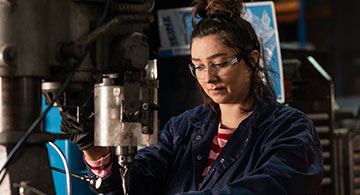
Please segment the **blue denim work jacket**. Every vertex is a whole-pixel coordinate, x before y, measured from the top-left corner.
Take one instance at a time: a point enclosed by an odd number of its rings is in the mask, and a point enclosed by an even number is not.
[[[206,165],[213,138],[218,129],[219,117],[209,106],[199,106],[169,120],[163,130],[159,133],[158,146],[145,148],[139,151],[133,164],[133,169],[130,194],[146,195],[151,194],[162,195],[185,194],[189,195],[236,194],[317,194],[324,172],[323,166],[322,149],[312,121],[302,112],[275,102],[269,98],[256,104],[254,111],[246,120],[242,121],[228,141],[211,167],[203,181],[203,186],[198,190],[199,180]],[[111,175],[104,179],[102,187],[97,191],[106,194],[122,194],[121,181],[118,169],[118,165],[115,160]]]

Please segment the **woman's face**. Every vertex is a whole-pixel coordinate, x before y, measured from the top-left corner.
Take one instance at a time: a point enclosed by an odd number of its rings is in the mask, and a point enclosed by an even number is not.
[[[215,35],[210,35],[199,38],[194,38],[192,42],[191,51],[191,59],[196,69],[202,71],[201,77],[197,77],[197,79],[202,88],[205,92],[215,103],[222,104],[245,104],[246,97],[249,95],[251,71],[249,67],[241,57],[240,62],[233,64],[230,61],[237,53],[232,49],[223,44],[221,40]],[[229,63],[226,68],[219,71],[213,71],[217,64],[223,64],[227,62]]]

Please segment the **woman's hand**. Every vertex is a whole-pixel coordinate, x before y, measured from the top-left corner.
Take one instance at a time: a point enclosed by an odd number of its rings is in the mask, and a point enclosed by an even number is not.
[[[77,121],[76,113],[75,109],[66,108],[62,108],[64,109],[60,112],[61,118],[62,116],[60,129],[63,133],[71,135],[70,136],[70,141],[75,144],[77,144],[78,148],[81,150],[86,150],[91,148],[94,144],[94,119],[93,115],[90,115],[86,116],[82,113]]]

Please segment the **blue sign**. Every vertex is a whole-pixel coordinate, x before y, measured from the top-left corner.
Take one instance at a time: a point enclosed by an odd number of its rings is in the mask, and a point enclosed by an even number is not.
[[[275,12],[274,5],[272,1],[268,1],[264,2],[256,2],[246,3],[244,10],[245,13],[244,18],[251,23],[254,29],[262,44],[264,50],[264,54],[265,60],[277,74],[270,74],[271,77],[274,83],[274,87],[277,95],[277,99],[280,103],[284,103],[285,99],[283,81],[283,75],[282,64],[279,39]]]

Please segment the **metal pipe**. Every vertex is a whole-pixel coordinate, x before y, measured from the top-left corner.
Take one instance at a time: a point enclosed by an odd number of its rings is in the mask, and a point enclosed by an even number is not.
[[[131,23],[129,22],[138,23],[147,23],[147,22],[151,23],[154,21],[154,17],[152,15],[146,14],[140,14],[136,15],[121,15],[114,18],[109,21],[100,27],[86,35],[82,37],[75,42],[68,44],[63,44],[60,48],[60,53],[62,57],[67,58],[67,57],[74,58],[78,59],[79,58],[85,53],[86,47],[111,30],[117,25],[121,24],[122,23]]]
[[[152,15],[144,14],[140,14],[138,15],[121,15],[114,18],[89,34],[81,38],[77,41],[76,41],[75,45],[79,46],[79,45],[84,47],[84,48],[91,43],[96,40],[104,34],[110,30],[116,25],[120,24],[121,23],[127,23],[131,22],[138,23],[149,22],[153,22],[154,19]]]
[[[52,142],[48,142],[50,146],[52,146],[59,155],[60,156],[64,166],[66,174],[67,193],[69,195],[71,195],[71,183],[70,172],[68,164],[66,159],[64,155],[60,149]]]
[[[114,3],[114,6],[112,6],[112,10],[117,13],[124,14],[131,14],[148,13],[152,12],[153,9],[155,5],[155,1],[153,0],[145,0],[147,1],[143,4],[130,4],[118,3]]]

